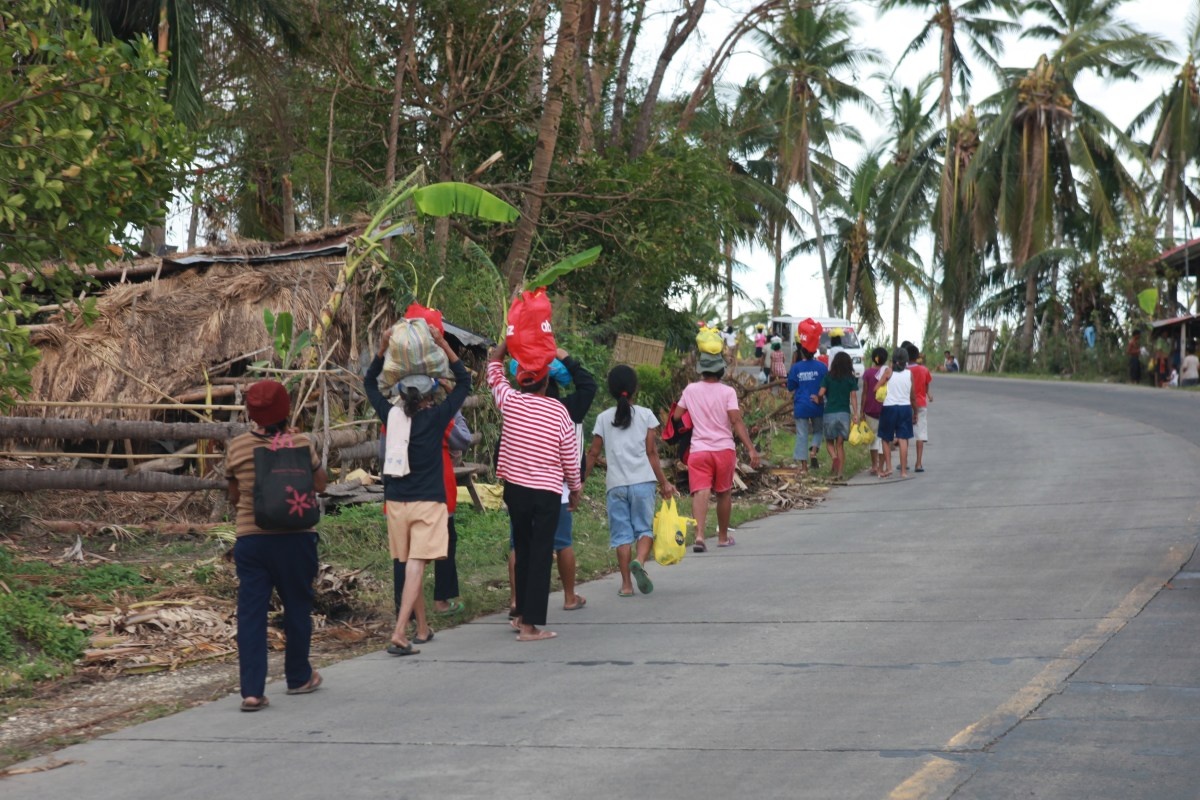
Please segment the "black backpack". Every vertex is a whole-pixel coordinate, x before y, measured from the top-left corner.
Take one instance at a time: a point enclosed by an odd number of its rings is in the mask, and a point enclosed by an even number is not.
[[[315,486],[309,445],[296,446],[290,434],[280,433],[275,435],[263,446],[256,447],[254,451],[255,479],[253,494],[253,507],[256,526],[265,531],[288,531],[311,530],[319,520],[321,513]]]

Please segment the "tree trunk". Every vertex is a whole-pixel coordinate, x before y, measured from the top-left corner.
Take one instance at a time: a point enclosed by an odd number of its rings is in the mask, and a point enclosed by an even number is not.
[[[541,106],[544,88],[543,81],[545,40],[545,25],[548,8],[545,0],[537,0],[530,8],[530,27],[532,34],[532,42],[530,54],[530,74],[526,89],[526,102],[533,107]]]
[[[808,150],[807,123],[807,114],[802,122],[802,140],[801,145],[804,161],[805,182],[812,209],[812,216],[825,294],[827,313],[831,317],[836,315],[833,297],[832,282],[827,260],[820,216],[821,211],[815,187],[812,170],[811,155]]]
[[[703,12],[706,0],[694,0],[691,4],[685,6],[684,12],[673,20],[667,41],[660,54],[640,108],[638,121],[631,145],[630,157],[635,160],[648,150],[654,114],[657,107],[659,91],[669,64],[697,26]]]
[[[562,114],[565,83],[572,73],[576,31],[581,0],[564,0],[561,11],[558,38],[552,60],[548,88],[541,118],[531,172],[530,187],[522,199],[521,216],[508,257],[504,265],[504,274],[511,290],[521,285],[539,218],[554,156]]]
[[[582,0],[576,42],[574,77],[567,84],[571,90],[573,102],[576,112],[576,124],[579,131],[578,152],[583,153],[589,152],[593,149],[594,139],[591,111],[592,107],[591,66],[595,59],[593,51],[596,20],[598,9],[596,0]]]
[[[201,179],[200,170],[197,170],[195,181],[192,188],[191,203],[186,249],[190,251],[195,249],[198,235],[199,223],[199,212],[202,198],[201,189]]]
[[[335,105],[340,86],[340,76],[335,85],[330,100],[328,116],[326,149],[324,167],[324,202],[322,220],[322,227],[328,227],[330,222],[330,213],[334,133]],[[390,162],[394,171],[394,161]]]
[[[1025,141],[1031,143],[1029,161],[1023,167],[1025,199],[1017,248],[1014,254],[1014,265],[1019,269],[1024,269],[1033,252],[1033,230],[1037,205],[1040,199],[1044,153],[1044,137],[1046,133],[1041,127],[1027,122]],[[1028,356],[1032,355],[1037,296],[1037,270],[1031,270],[1026,279],[1024,318],[1021,339],[1022,350]]]
[[[900,299],[901,289],[899,279],[894,285],[893,317],[892,336],[892,347],[898,346],[899,341],[898,332],[898,320],[900,309]]]
[[[0,490],[13,492],[79,490],[90,491],[145,492],[182,492],[212,489],[225,489],[226,481],[200,478],[162,473],[139,473],[129,474],[122,470],[49,470],[5,469],[0,471]]]
[[[9,416],[0,418],[0,439],[81,441],[130,440],[147,441],[176,439],[226,441],[251,429],[248,423],[221,423],[193,422],[168,423],[143,420],[97,420]],[[359,444],[370,436],[369,430],[364,427],[332,430],[328,436],[330,449],[338,450]],[[323,446],[326,437],[321,432],[314,432],[309,435],[315,446]],[[170,406],[164,405],[163,410],[170,410]]]
[[[726,294],[726,325],[731,326],[733,322],[734,283],[733,278],[733,238],[727,235],[724,242],[725,272]]]
[[[781,221],[774,224],[773,238],[774,260],[775,260],[772,302],[772,317],[780,316],[782,312],[782,281],[783,263],[782,240],[783,226]]]
[[[612,126],[609,137],[609,147],[615,147],[620,143],[624,119],[627,88],[633,53],[636,45],[644,15],[647,0],[638,0],[628,39],[626,43],[619,67],[615,83],[612,108]]]
[[[295,223],[296,219],[292,180],[289,174],[283,174],[282,179],[282,236],[285,241],[291,240],[295,235]]]
[[[959,358],[965,361],[963,350],[965,333],[964,329],[965,323],[965,311],[962,307],[956,310],[954,317],[955,330],[954,339],[954,348],[953,352],[956,358]]]
[[[940,109],[945,117],[947,130],[951,122],[951,116],[953,73],[953,42],[954,31],[953,12],[948,1],[942,3],[940,14],[943,18],[941,50],[942,62],[942,91],[940,99]]]
[[[416,15],[410,2],[404,12],[405,24],[401,44],[397,51],[393,79],[393,89],[387,141],[387,154],[385,164],[385,189],[389,189],[395,184],[398,153],[398,142],[402,116],[404,77],[411,59],[412,45],[415,35]],[[401,14],[403,5],[401,0],[397,0],[395,13],[398,18]]]

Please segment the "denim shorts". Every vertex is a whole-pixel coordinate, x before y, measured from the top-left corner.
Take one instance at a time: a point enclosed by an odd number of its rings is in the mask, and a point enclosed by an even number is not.
[[[568,504],[562,504],[554,536],[553,549],[555,553],[573,546],[573,514],[569,509]],[[510,551],[515,549],[512,529],[510,521]]]
[[[824,439],[828,442],[833,441],[839,438],[843,439],[848,438],[850,426],[851,416],[849,412],[826,412],[823,417],[823,433]]]
[[[615,487],[609,490],[606,495],[610,537],[610,546],[614,548],[624,545],[632,545],[637,538],[653,537],[653,521],[655,510],[655,482],[646,482],[637,484]]]

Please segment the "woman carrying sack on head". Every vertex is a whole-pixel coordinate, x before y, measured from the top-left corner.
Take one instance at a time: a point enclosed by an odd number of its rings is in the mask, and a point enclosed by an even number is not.
[[[385,331],[380,349],[364,376],[364,388],[374,410],[387,427],[383,473],[389,545],[394,564],[404,564],[402,583],[397,572],[393,572],[402,594],[396,625],[386,652],[402,657],[418,653],[406,636],[409,620],[416,615],[418,644],[434,638],[425,618],[422,580],[426,562],[448,558],[449,532],[446,483],[444,479],[444,444],[446,431],[471,390],[470,374],[436,327],[429,330],[434,345],[446,354],[455,384],[444,401],[434,404],[434,394],[439,382],[428,375],[408,375],[398,381],[403,399],[402,408],[391,405],[378,386],[391,333]]]
[[[230,504],[236,511],[236,540],[233,550],[238,582],[237,635],[242,711],[253,712],[269,706],[264,690],[268,670],[267,647],[267,616],[272,590],[277,592],[283,605],[286,643],[284,669],[288,695],[312,693],[323,681],[309,662],[312,623],[313,583],[318,572],[317,533],[310,527],[319,516],[315,493],[325,489],[327,478],[308,436],[287,428],[291,400],[283,384],[269,380],[254,383],[246,393],[247,413],[255,429],[231,439],[226,451],[225,466]],[[292,527],[285,509],[283,521],[262,528],[270,515],[264,511],[263,485],[288,472],[296,473],[298,465],[311,467],[311,472],[297,479],[287,478],[285,506],[297,514],[299,528]],[[294,455],[291,465],[272,472],[270,465],[273,458]]]
[[[640,593],[649,594],[655,588],[644,567],[651,554],[654,538],[653,528],[656,482],[663,499],[676,495],[675,487],[668,481],[661,467],[657,446],[658,420],[650,409],[633,404],[638,387],[636,370],[627,365],[617,365],[608,374],[608,388],[617,405],[600,413],[594,426],[592,443],[587,454],[584,482],[594,467],[603,448],[606,462],[606,500],[611,547],[616,550],[622,582],[618,592],[620,597],[632,597],[634,580]],[[636,545],[636,559],[632,551]]]

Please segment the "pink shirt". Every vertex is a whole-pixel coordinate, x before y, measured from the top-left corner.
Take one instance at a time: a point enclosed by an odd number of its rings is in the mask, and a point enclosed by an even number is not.
[[[699,381],[688,385],[683,392],[677,406],[690,412],[693,430],[690,448],[692,452],[716,452],[734,449],[733,431],[728,412],[739,410],[736,392],[732,387],[719,382]]]
[[[918,364],[912,364],[907,368],[912,374],[913,389],[915,398],[916,407],[926,407],[928,404],[928,388],[932,381],[932,374],[925,366]]]

